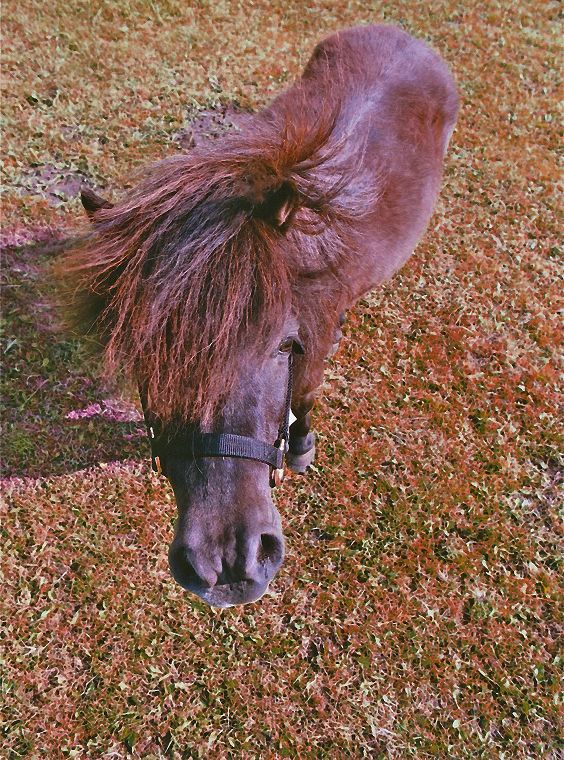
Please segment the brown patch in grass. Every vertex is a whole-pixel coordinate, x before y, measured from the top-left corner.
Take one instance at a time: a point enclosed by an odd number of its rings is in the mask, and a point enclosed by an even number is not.
[[[229,104],[219,104],[215,107],[198,110],[195,115],[187,116],[185,120],[185,125],[173,135],[173,139],[184,151],[207,141],[217,139],[232,129],[236,129],[245,117],[245,112],[235,105]]]
[[[92,186],[91,180],[78,171],[47,164],[31,168],[22,181],[24,192],[43,197],[52,205],[58,205],[72,198],[78,197],[82,188]]]

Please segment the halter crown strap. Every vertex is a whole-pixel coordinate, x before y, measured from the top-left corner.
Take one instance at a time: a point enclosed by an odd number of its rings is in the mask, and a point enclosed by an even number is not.
[[[279,430],[278,438],[275,444],[278,448],[282,442],[285,442],[287,452],[289,440],[290,414],[291,410],[291,404],[293,385],[293,353],[291,350],[288,357],[288,374],[287,387],[284,411],[283,420]]]

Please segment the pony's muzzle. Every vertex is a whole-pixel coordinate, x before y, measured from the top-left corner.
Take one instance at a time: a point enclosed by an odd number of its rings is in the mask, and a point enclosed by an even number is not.
[[[194,549],[175,538],[169,552],[169,563],[172,575],[182,587],[198,596],[212,606],[225,607],[250,603],[258,600],[266,591],[270,582],[282,564],[284,557],[284,543],[282,534],[271,530],[270,532],[257,532],[251,535],[247,535],[237,548],[235,559],[223,556],[219,546],[211,549]]]

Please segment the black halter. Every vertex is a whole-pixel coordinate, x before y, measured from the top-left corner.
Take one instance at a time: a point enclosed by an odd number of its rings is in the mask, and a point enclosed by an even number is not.
[[[197,433],[193,431],[180,431],[168,438],[160,432],[158,422],[147,409],[146,394],[139,387],[139,393],[151,448],[152,467],[155,472],[166,475],[164,464],[164,455],[166,450],[181,450],[191,458],[219,457],[242,458],[261,462],[270,465],[270,485],[274,487],[282,482],[284,474],[283,467],[284,459],[289,447],[290,412],[293,382],[293,355],[290,351],[288,358],[288,378],[286,396],[282,422],[279,429],[277,438],[273,445],[255,438],[228,433]]]

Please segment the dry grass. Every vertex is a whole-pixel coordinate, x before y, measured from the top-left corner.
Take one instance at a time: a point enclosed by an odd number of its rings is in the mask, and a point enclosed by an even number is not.
[[[178,0],[12,2],[4,6],[4,236],[10,247],[6,262],[4,365],[5,430],[3,436],[6,475],[2,516],[2,755],[7,757],[142,758],[343,758],[558,758],[562,745],[562,536],[558,417],[559,285],[557,203],[557,4],[484,2],[466,7],[452,2],[182,2]],[[51,205],[77,174],[115,193],[130,182],[133,168],[175,150],[174,139],[200,108],[234,102],[257,109],[297,74],[317,38],[339,27],[385,18],[430,41],[452,63],[464,104],[447,165],[442,201],[426,238],[400,276],[359,305],[350,318],[346,340],[329,368],[315,420],[320,434],[319,461],[308,479],[293,478],[277,496],[288,536],[289,556],[269,595],[252,607],[215,612],[184,594],[168,575],[165,558],[175,510],[170,490],[150,473],[137,423],[65,419],[65,414],[109,396],[95,381],[95,364],[76,343],[56,335],[45,266],[50,256],[22,242],[72,230],[78,216],[77,200]]]

